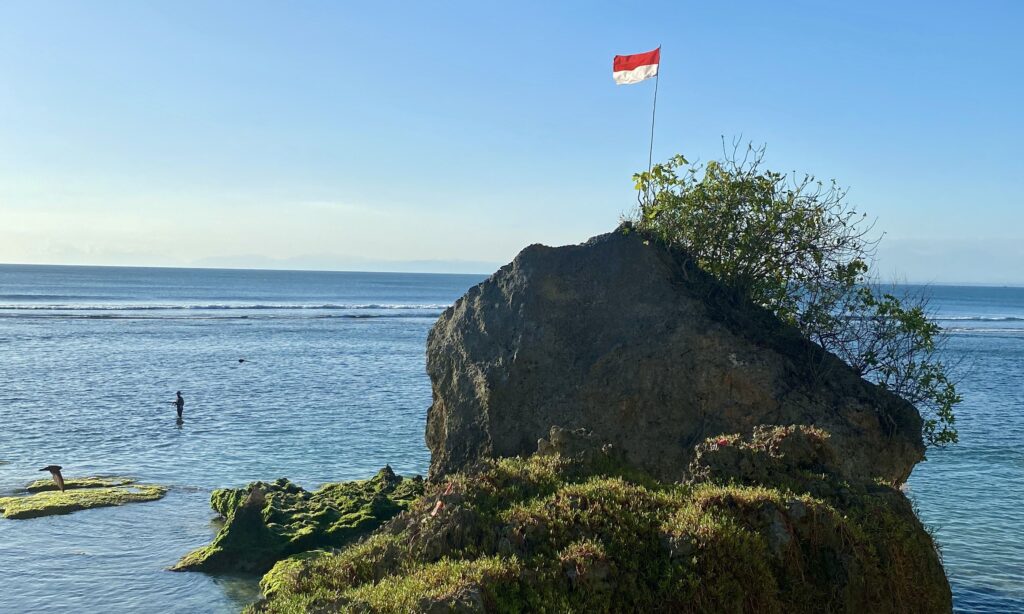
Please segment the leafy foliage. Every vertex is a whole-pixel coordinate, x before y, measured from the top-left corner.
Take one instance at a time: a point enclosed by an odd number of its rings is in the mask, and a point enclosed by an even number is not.
[[[954,409],[962,400],[941,354],[943,339],[941,328],[928,317],[926,300],[920,296],[899,297],[879,289],[868,274],[877,242],[870,238],[874,225],[847,203],[847,192],[834,181],[825,183],[810,175],[785,174],[763,168],[764,148],[748,147],[742,156],[736,147],[721,160],[692,165],[681,154],[634,177],[641,198],[636,227],[688,252],[701,267],[797,328],[813,341],[845,360],[863,376],[915,404],[924,416],[924,438],[930,446],[957,442]]]

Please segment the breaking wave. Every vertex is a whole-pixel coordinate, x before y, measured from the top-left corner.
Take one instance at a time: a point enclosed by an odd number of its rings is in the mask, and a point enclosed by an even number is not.
[[[248,304],[74,304],[0,305],[0,318],[99,320],[147,320],[170,319],[207,320],[266,319],[355,319],[436,317],[449,306],[444,304],[394,304],[378,303],[356,304],[278,304],[256,303]]]
[[[938,321],[971,322],[1009,322],[1024,321],[1024,317],[1008,316],[941,316],[934,319]]]
[[[0,310],[11,311],[167,311],[192,310],[312,310],[444,310],[450,305],[445,304],[329,304],[230,304],[179,304],[175,305],[163,304],[45,304],[26,305],[22,304],[0,304]]]

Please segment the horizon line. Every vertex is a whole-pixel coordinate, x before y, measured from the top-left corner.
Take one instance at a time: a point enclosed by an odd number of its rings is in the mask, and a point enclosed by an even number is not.
[[[0,267],[51,267],[141,269],[180,270],[239,271],[270,272],[332,273],[400,274],[443,275],[490,275],[504,264],[496,266],[492,273],[462,272],[400,271],[370,270],[324,269],[280,268],[205,266],[201,265],[187,266],[161,265],[123,265],[101,264],[71,264],[12,262],[0,262]],[[425,262],[446,262],[444,261],[421,261]]]
[[[217,271],[289,272],[302,273],[338,273],[414,275],[444,275],[489,276],[505,265],[497,265],[491,273],[471,272],[403,271],[371,270],[280,268],[196,266],[145,265],[74,264],[30,263],[0,262],[0,267],[17,266],[40,267],[97,268],[122,269],[200,270]],[[1024,282],[992,282],[946,281],[890,280],[878,282],[880,284],[902,286],[949,286],[1003,288],[1024,288]],[[444,261],[408,261],[412,262],[446,262]]]

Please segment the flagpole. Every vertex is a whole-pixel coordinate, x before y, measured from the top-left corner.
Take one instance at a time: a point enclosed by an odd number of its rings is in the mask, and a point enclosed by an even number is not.
[[[656,108],[658,87],[660,76],[660,52],[659,54],[658,71],[656,74],[656,80],[653,103],[650,141],[649,152],[648,177],[652,169],[653,153],[653,145],[655,129]],[[649,203],[651,199],[649,186],[646,194]],[[651,182],[648,178],[648,187]],[[658,47],[660,51],[660,44]]]
[[[658,86],[660,74],[660,63],[659,61],[658,74],[656,74],[656,83],[654,93],[654,100],[652,110],[652,117],[650,141],[649,156],[648,173],[651,172],[653,155],[653,145],[655,125],[656,109]]]

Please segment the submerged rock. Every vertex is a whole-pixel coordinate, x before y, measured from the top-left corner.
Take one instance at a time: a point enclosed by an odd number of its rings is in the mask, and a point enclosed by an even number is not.
[[[53,488],[47,488],[45,484],[34,482],[29,486],[34,494],[0,498],[0,509],[6,519],[26,519],[54,515],[67,514],[77,511],[101,507],[117,506],[130,503],[154,501],[163,498],[168,490],[164,486],[135,484],[128,478],[82,478],[66,481],[66,491],[58,491],[52,481],[45,480],[39,482],[48,482]]]
[[[215,490],[211,496],[211,507],[226,520],[212,543],[187,554],[171,569],[176,571],[241,572],[266,572],[278,561],[289,556],[322,548],[339,547],[369,533],[410,505],[423,491],[423,479],[398,477],[388,466],[368,480],[328,484],[313,492],[309,492],[283,478],[271,483],[255,482],[244,488]]]
[[[767,311],[749,303],[699,269],[685,254],[621,229],[578,245],[562,247],[530,246],[483,283],[471,289],[440,317],[428,337],[427,364],[434,397],[428,413],[426,440],[432,453],[431,476],[437,478],[468,468],[479,459],[529,455],[552,425],[587,429],[619,449],[629,461],[663,480],[684,479],[697,443],[716,433],[751,435],[757,425],[807,424],[827,429],[844,473],[902,483],[923,455],[920,415],[908,402],[865,381],[840,360],[809,341]]]
[[[336,552],[281,561],[262,582],[266,597],[249,612],[611,612],[634,611],[695,612],[835,612],[926,613],[951,611],[951,593],[932,541],[900,490],[847,474],[827,432],[809,427],[763,427],[751,438],[721,434],[699,444],[689,483],[662,482],[624,463],[616,448],[581,430],[553,429],[541,446],[543,453],[524,458],[484,459],[472,471],[454,472],[428,488],[427,495],[367,539]]]

